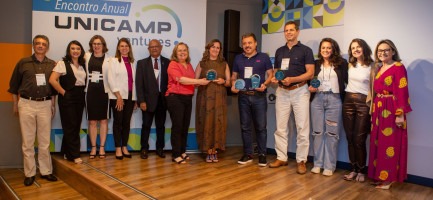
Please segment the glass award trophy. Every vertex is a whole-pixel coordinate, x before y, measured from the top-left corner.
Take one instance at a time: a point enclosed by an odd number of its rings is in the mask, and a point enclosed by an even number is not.
[[[276,74],[275,72],[275,77],[278,81],[282,81],[285,77],[284,71],[280,70],[277,70]]]
[[[320,80],[317,79],[317,77],[314,77],[310,82],[311,86],[314,88],[318,88],[321,84]]]
[[[237,79],[234,84],[235,84],[235,89],[240,90],[246,89],[245,88],[245,81],[242,79]]]
[[[212,81],[216,80],[217,76],[217,72],[213,69],[211,69],[207,71],[206,74],[206,79],[210,81]]]
[[[251,85],[253,89],[260,88],[260,76],[257,74],[253,74],[251,77]]]

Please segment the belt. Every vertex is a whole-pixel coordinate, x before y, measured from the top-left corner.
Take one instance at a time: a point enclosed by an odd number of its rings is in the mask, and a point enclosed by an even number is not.
[[[20,98],[22,98],[34,101],[42,101],[51,100],[51,96],[44,97],[40,98],[29,97],[24,95],[20,95]]]
[[[250,90],[248,91],[239,91],[240,94],[249,95],[249,96],[260,95],[265,95],[265,93],[263,92],[256,91]]]
[[[380,98],[387,97],[392,97],[395,95],[391,94],[376,94],[376,96]]]
[[[307,83],[304,81],[302,82],[301,82],[297,84],[289,86],[281,85],[279,85],[279,87],[287,90],[293,90],[298,88],[301,87]]]
[[[331,94],[334,92],[330,91],[319,91],[317,93],[327,94]]]

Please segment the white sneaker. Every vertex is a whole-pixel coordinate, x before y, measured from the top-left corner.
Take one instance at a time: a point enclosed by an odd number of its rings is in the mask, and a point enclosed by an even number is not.
[[[321,173],[325,176],[332,176],[333,175],[333,171],[331,170],[324,169],[323,173]]]
[[[319,174],[321,169],[320,167],[313,167],[311,170],[311,172],[315,174]]]

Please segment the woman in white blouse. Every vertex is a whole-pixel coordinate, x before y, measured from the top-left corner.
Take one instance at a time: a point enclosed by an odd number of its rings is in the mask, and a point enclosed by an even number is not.
[[[80,156],[80,134],[82,117],[85,103],[85,95],[84,91],[85,87],[87,74],[85,70],[84,50],[82,46],[78,41],[74,40],[69,43],[67,47],[66,54],[63,58],[63,60],[58,62],[51,75],[49,81],[55,90],[59,93],[58,102],[59,110],[63,132],[61,151],[65,158],[78,164],[83,162]]]
[[[315,73],[316,79],[320,80],[320,86],[316,87],[308,86],[311,93],[310,102],[313,133],[314,166],[310,172],[318,174],[323,167],[323,176],[331,176],[336,169],[338,146],[341,125],[342,109],[342,104],[345,92],[344,90],[347,83],[348,75],[348,64],[346,60],[342,58],[339,46],[337,42],[330,38],[325,38],[320,42],[319,49],[319,59],[315,61]]]
[[[130,122],[133,111],[136,107],[136,93],[134,80],[135,78],[135,69],[136,69],[131,45],[128,39],[122,37],[118,42],[115,56],[110,63],[110,67],[108,71],[108,82],[110,89],[109,96],[110,104],[113,114],[113,133],[115,145],[115,155],[116,159],[122,160],[124,157],[131,158],[131,154],[129,152],[127,147],[128,143],[130,128]]]
[[[348,143],[349,158],[352,168],[351,172],[343,177],[344,179],[350,181],[354,180],[360,182],[364,182],[367,171],[366,164],[367,151],[366,150],[366,139],[370,131],[370,120],[371,118],[369,113],[370,109],[371,95],[371,82],[374,70],[372,70],[373,63],[373,59],[371,58],[372,52],[367,43],[363,39],[355,38],[350,44],[348,52],[349,56],[348,82],[345,99],[343,105],[343,123]]]

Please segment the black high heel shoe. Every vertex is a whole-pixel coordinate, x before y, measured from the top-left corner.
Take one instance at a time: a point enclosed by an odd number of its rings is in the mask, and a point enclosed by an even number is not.
[[[123,160],[123,156],[115,156],[115,158],[119,160]]]
[[[130,154],[126,154],[122,152],[123,157],[128,158],[132,158],[132,155]]]
[[[95,148],[95,154],[89,154],[89,159],[94,159],[96,156],[96,146],[93,146],[91,147],[92,149]]]

